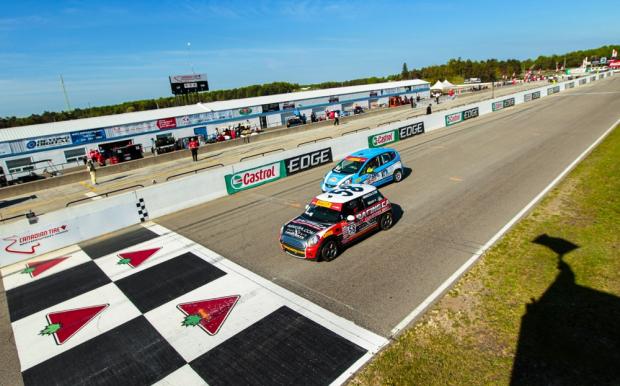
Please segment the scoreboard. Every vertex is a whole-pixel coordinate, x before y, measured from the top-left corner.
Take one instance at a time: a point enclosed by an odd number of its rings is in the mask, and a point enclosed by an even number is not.
[[[174,75],[169,77],[171,89],[173,95],[186,94],[207,91],[209,90],[207,76],[206,74],[195,74],[191,75]]]

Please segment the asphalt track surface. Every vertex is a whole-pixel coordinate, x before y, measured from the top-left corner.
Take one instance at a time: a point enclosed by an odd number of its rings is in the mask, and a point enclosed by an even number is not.
[[[319,168],[261,187],[217,200],[155,220],[160,224],[211,249],[246,268],[370,330],[387,337],[393,328],[469,258],[550,182],[618,119],[620,110],[620,79],[611,79],[524,104],[402,142],[395,146],[412,172],[402,183],[385,186],[381,190],[398,208],[397,222],[391,230],[375,234],[347,249],[334,261],[323,263],[299,260],[283,253],[278,246],[278,233],[282,224],[300,213],[304,205],[320,191],[320,180],[331,166]]]

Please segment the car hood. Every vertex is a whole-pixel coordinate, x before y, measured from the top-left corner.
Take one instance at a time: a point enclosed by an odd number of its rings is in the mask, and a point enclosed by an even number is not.
[[[300,240],[306,240],[311,237],[320,232],[328,228],[333,224],[318,222],[309,220],[301,216],[299,216],[284,225],[282,233],[290,237],[296,238]]]
[[[352,174],[338,173],[331,170],[326,176],[324,181],[326,184],[335,185],[340,185],[341,182],[346,179],[354,175]]]

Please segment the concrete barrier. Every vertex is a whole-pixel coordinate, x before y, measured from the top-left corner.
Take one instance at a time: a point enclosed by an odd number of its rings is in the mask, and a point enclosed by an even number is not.
[[[251,169],[329,147],[335,160],[352,152],[368,147],[369,137],[392,130],[397,130],[420,123],[424,124],[424,133],[448,126],[445,119],[452,114],[464,114],[460,120],[452,122],[449,126],[496,111],[493,107],[495,103],[502,102],[502,106],[512,107],[512,102],[504,105],[505,100],[514,98],[514,105],[536,101],[531,95],[539,93],[541,98],[566,90],[566,83],[572,82],[574,87],[580,87],[582,82],[571,81],[553,84],[492,99],[456,107],[429,115],[420,116],[384,125],[376,128],[306,145],[282,152],[275,153],[176,179],[170,182],[150,186],[134,191],[94,201],[89,201],[40,216],[39,221],[32,225],[25,219],[6,224],[0,225],[0,239],[2,243],[0,253],[0,266],[4,266],[107,233],[150,219],[165,215],[213,200],[228,194],[224,176]],[[594,77],[588,77],[586,84],[592,82]],[[299,130],[311,128],[302,126]],[[473,114],[472,109],[476,109],[477,113]],[[181,153],[179,157],[188,155]]]

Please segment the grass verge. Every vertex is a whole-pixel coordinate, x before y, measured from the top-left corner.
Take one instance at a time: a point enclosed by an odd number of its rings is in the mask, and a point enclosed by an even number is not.
[[[399,384],[435,385],[576,384],[620,384],[620,131],[618,126],[610,135],[495,246],[435,305],[411,328],[404,333],[349,383],[356,385]]]

